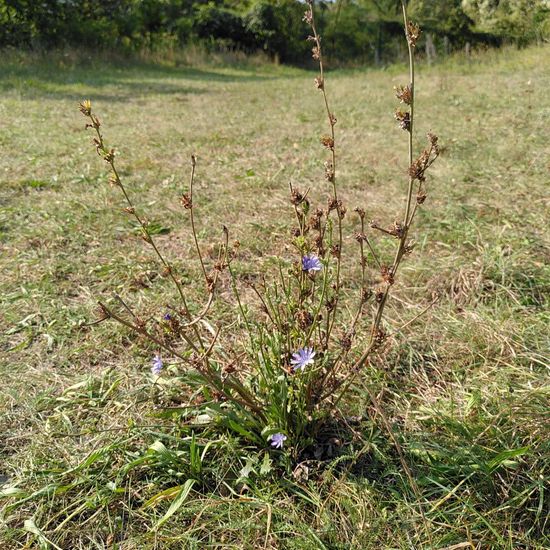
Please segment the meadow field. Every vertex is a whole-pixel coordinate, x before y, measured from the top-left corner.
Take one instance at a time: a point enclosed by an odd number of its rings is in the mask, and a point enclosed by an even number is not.
[[[418,67],[416,140],[422,144],[427,131],[438,134],[443,152],[428,177],[428,197],[413,232],[417,246],[404,265],[389,307],[389,327],[396,329],[412,320],[437,298],[432,308],[397,334],[382,366],[363,370],[347,403],[359,419],[338,454],[282,480],[260,453],[242,446],[234,435],[209,441],[167,415],[166,408],[185,404],[187,396],[166,377],[153,385],[150,374],[152,348],[112,321],[93,325],[98,299],[109,301],[115,291],[147,314],[159,316],[175,294],[126,214],[119,195],[108,183],[108,168],[95,152],[77,103],[91,99],[108,142],[117,148],[120,171],[133,198],[147,216],[163,250],[182,270],[193,303],[201,300],[193,243],[179,196],[187,187],[190,154],[197,155],[196,212],[201,242],[217,243],[223,223],[240,243],[237,269],[241,278],[269,275],[274,257],[288,254],[291,211],[288,182],[310,190],[312,205],[327,203],[320,136],[327,131],[322,102],[311,71],[265,64],[179,66],[175,63],[115,61],[69,53],[44,56],[7,52],[0,60],[0,548],[107,549],[269,548],[274,549],[541,549],[549,547],[550,387],[548,378],[550,269],[550,47],[485,52]],[[340,192],[349,210],[363,206],[369,219],[392,221],[400,215],[406,179],[406,142],[393,117],[396,104],[393,87],[406,82],[407,67],[328,71],[325,85],[337,117]],[[414,488],[364,389],[368,385],[378,397],[417,484]],[[225,287],[216,308],[239,336],[230,291]],[[355,251],[356,223],[350,215],[344,220],[345,246]],[[197,481],[185,495],[178,491],[191,477]],[[245,290],[245,301],[254,309],[254,296]]]

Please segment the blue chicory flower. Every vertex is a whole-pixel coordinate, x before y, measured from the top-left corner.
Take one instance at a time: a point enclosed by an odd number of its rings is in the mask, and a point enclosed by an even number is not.
[[[300,369],[304,369],[306,366],[314,363],[314,358],[316,354],[311,347],[304,347],[306,348],[301,348],[296,352],[292,356],[291,364],[293,365],[293,370],[295,371]]]
[[[165,313],[163,317],[163,318],[165,321],[169,321],[173,318],[172,317],[170,313]]]
[[[281,433],[275,433],[269,437],[270,445],[274,448],[278,449],[282,449],[284,441],[287,440],[287,436]]]
[[[151,369],[152,374],[156,376],[160,375],[160,373],[163,368],[163,362],[160,356],[156,354],[153,360],[153,365]]]
[[[314,254],[310,254],[302,257],[302,270],[310,273],[320,271],[322,268],[322,264],[318,257]]]

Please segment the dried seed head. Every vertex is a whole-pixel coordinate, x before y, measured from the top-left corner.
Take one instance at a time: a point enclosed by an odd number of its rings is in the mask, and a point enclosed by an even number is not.
[[[440,153],[440,150],[438,142],[438,136],[430,132],[426,135],[434,152],[437,157]]]
[[[332,256],[339,258],[341,254],[341,249],[339,244],[334,244],[333,246],[332,244],[330,251]]]
[[[402,223],[396,220],[388,231],[391,234],[398,238],[402,237],[404,231],[404,227]]]
[[[315,45],[312,49],[312,58],[315,60],[319,60],[321,55],[319,46]]]
[[[339,204],[337,209],[338,215],[340,220],[344,219],[345,216],[347,211],[347,209],[339,200]]]
[[[324,79],[320,76],[319,76],[314,79],[314,81],[315,87],[320,90],[323,90],[324,88]]]
[[[324,163],[325,169],[325,179],[330,182],[334,182],[335,174],[334,167],[332,163],[333,162],[328,161]]]
[[[79,104],[79,109],[82,114],[89,117],[91,115],[92,109],[91,101],[87,99],[86,99]]]
[[[111,163],[114,161],[115,155],[115,150],[113,149],[109,149],[111,150],[106,153],[105,153],[103,158],[107,163]]]
[[[324,256],[325,252],[325,250],[323,242],[323,238],[321,235],[317,235],[314,240],[314,244],[317,250],[319,256]]]
[[[315,212],[310,216],[309,223],[309,227],[313,230],[320,230],[321,226],[321,219],[323,215],[323,211],[321,209],[317,208]]]
[[[378,327],[377,327],[373,335],[373,339],[374,341],[375,347],[378,347],[383,344],[387,336],[385,332],[382,328]]]
[[[292,189],[290,201],[292,205],[298,205],[304,201],[304,196],[300,191],[296,189]]]
[[[427,197],[426,193],[422,192],[419,192],[417,195],[416,200],[417,204],[422,205],[425,201]]]
[[[361,232],[357,232],[355,235],[355,240],[359,243],[361,243],[367,240],[367,238],[365,234]]]
[[[206,285],[209,292],[211,293],[214,291],[216,279],[215,276],[209,275],[206,278]]]
[[[307,23],[309,25],[311,25],[313,21],[313,13],[311,7],[309,7],[305,12],[303,17],[303,21]]]
[[[381,271],[381,276],[384,281],[389,285],[393,285],[395,280],[394,277],[393,269],[389,266],[382,266]]]
[[[299,327],[303,330],[305,330],[310,327],[313,322],[313,317],[308,311],[304,310],[300,310],[295,314],[295,318],[297,322]]]
[[[329,116],[329,121],[331,125],[331,126],[335,126],[337,122],[337,119],[334,113],[330,113]]]
[[[334,148],[334,142],[333,138],[327,135],[323,135],[325,136],[322,136],[320,142],[321,140],[322,145],[331,150],[335,149]]]
[[[394,87],[395,93],[397,98],[403,103],[407,105],[411,105],[412,99],[412,90],[409,84],[405,87],[401,86]]]
[[[361,299],[362,303],[366,303],[372,296],[373,295],[373,291],[370,289],[362,289],[361,295]]]
[[[181,196],[180,201],[181,203],[185,209],[191,209],[193,206],[193,204],[189,194],[185,193]]]
[[[327,201],[328,210],[329,212],[333,210],[342,208],[342,201],[338,199],[332,198],[328,198]]]
[[[365,210],[359,207],[355,207],[357,208],[354,208],[354,212],[356,212],[362,221],[365,217]]]
[[[404,249],[404,253],[408,255],[409,254],[411,254],[416,245],[417,244],[413,241],[409,241],[405,246]]]
[[[325,303],[325,306],[328,312],[332,312],[336,306],[336,299],[333,295],[332,297],[328,298]]]
[[[340,342],[339,342],[342,349],[342,350],[347,351],[351,350],[352,340],[352,336],[348,332],[341,337]]]
[[[386,292],[386,289],[381,287],[378,287],[375,292],[375,298],[377,303],[381,303],[383,299]]]
[[[412,48],[415,48],[419,37],[420,37],[421,31],[420,27],[416,24],[410,21],[409,21],[407,25],[406,32],[407,39]]]
[[[399,110],[396,110],[396,111],[394,116],[400,127],[402,129],[406,131],[410,131],[410,113]]]

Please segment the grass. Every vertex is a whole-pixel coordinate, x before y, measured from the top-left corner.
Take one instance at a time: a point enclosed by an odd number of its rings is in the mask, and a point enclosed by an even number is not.
[[[214,439],[161,411],[186,399],[168,380],[153,387],[148,376],[152,349],[113,323],[89,327],[97,299],[116,291],[145,311],[156,315],[174,295],[158,266],[122,213],[118,196],[105,183],[107,168],[94,154],[76,106],[89,96],[104,123],[107,140],[119,147],[123,178],[158,229],[160,243],[192,282],[200,273],[192,258],[192,241],[177,197],[186,183],[190,153],[198,154],[197,209],[203,239],[216,242],[223,222],[241,243],[240,273],[254,277],[288,251],[288,180],[311,189],[313,203],[326,200],[319,137],[325,130],[321,103],[310,72],[277,66],[196,67],[64,59],[6,55],[1,63],[0,260],[1,307],[0,390],[0,547],[5,548],[277,548],[294,549],[419,548],[540,549],[548,547],[549,422],[548,335],[550,282],[548,230],[549,73],[547,47],[484,54],[469,60],[459,57],[418,71],[418,138],[430,129],[440,136],[444,151],[429,179],[429,196],[416,228],[417,249],[405,264],[390,310],[394,329],[409,321],[439,293],[438,304],[397,338],[383,365],[364,373],[353,389],[349,405],[362,418],[342,435],[345,450],[330,461],[302,465],[291,479],[279,479],[267,454],[244,448],[232,438]],[[369,218],[392,221],[397,214],[394,197],[403,195],[405,141],[393,122],[393,86],[406,81],[404,69],[335,71],[326,80],[338,120],[342,193],[349,208],[365,206]],[[380,426],[363,389],[368,383],[378,394],[416,480],[422,499],[419,504],[388,436]],[[346,218],[347,246],[353,248],[355,226]],[[233,322],[230,305],[222,306],[228,325]]]

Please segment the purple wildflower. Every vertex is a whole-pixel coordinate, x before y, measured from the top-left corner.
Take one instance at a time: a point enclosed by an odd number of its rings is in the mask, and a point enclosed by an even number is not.
[[[293,365],[293,370],[296,371],[300,369],[304,369],[306,366],[314,363],[314,358],[316,354],[311,347],[304,347],[306,348],[301,348],[295,353],[292,356],[291,364]]]
[[[287,440],[287,436],[281,433],[275,433],[269,437],[270,445],[274,448],[278,449],[282,449],[284,441]]]
[[[160,375],[160,373],[163,368],[163,362],[160,356],[156,355],[153,360],[153,365],[151,369],[152,374],[156,376]]]
[[[170,313],[165,313],[163,317],[163,318],[165,321],[169,321],[173,318],[172,317]]]
[[[323,268],[321,262],[317,256],[313,254],[310,254],[302,257],[302,270],[310,273],[319,271]]]

